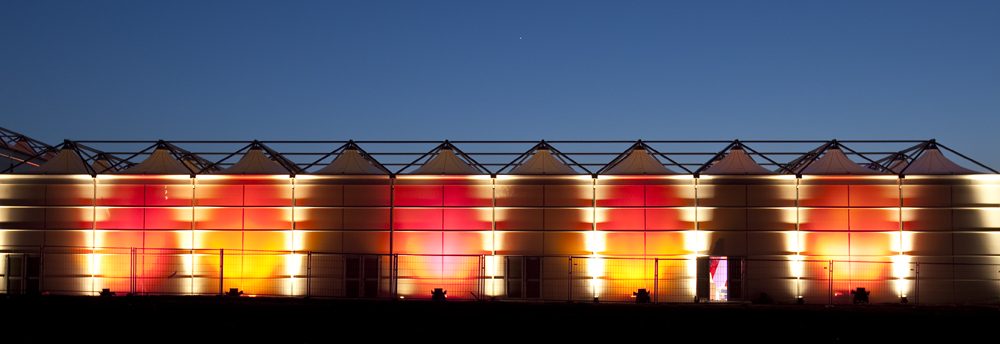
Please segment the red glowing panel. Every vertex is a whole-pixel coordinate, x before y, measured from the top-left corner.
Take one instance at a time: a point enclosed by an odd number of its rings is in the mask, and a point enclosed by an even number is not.
[[[246,250],[265,250],[276,251],[287,250],[291,248],[290,241],[291,237],[291,233],[286,231],[244,231],[244,243],[243,248]]]
[[[685,240],[688,235],[693,239],[693,233],[666,231],[660,232],[645,232],[645,254],[653,256],[685,255],[694,253],[687,247],[693,244],[693,240]]]
[[[801,254],[808,256],[845,256],[849,255],[849,240],[848,233],[844,232],[827,232],[825,233],[801,233]]]
[[[844,185],[801,185],[799,191],[800,206],[808,207],[821,206],[848,206],[848,186]]]
[[[646,206],[678,207],[681,206],[694,206],[694,187],[690,185],[645,185]]]
[[[0,205],[12,205],[16,206],[21,205],[45,205],[45,185],[26,185],[4,184],[0,184]]]
[[[291,229],[291,218],[292,212],[290,208],[245,208],[244,213],[244,221],[243,228],[248,230],[261,229],[270,229],[287,230]]]
[[[100,207],[96,209],[97,214],[96,229],[144,229],[144,208],[104,208]]]
[[[746,213],[746,209],[736,208],[716,208],[712,209],[698,208],[698,215],[699,229],[704,230],[734,230],[739,231],[746,230],[747,220]]]
[[[899,209],[849,209],[850,225],[850,231],[899,231]]]
[[[442,209],[427,209],[421,208],[417,209],[397,208],[394,210],[393,223],[393,228],[401,230],[442,230]]]
[[[398,231],[394,233],[394,253],[403,254],[442,254],[442,240],[443,242],[442,232],[434,231],[404,232]]]
[[[71,208],[49,208],[45,209],[45,228],[50,229],[92,229],[93,225],[93,216],[94,210],[90,207],[75,207]]]
[[[95,233],[97,245],[98,247],[113,248],[144,248],[144,235],[143,231],[115,231],[98,231]]]
[[[443,188],[443,205],[448,206],[490,207],[493,203],[493,189],[492,185],[445,185]]]
[[[903,208],[903,229],[906,231],[948,231],[952,230],[952,209],[946,209],[920,208],[913,209]]]
[[[93,185],[46,185],[46,205],[79,206],[93,205],[94,189]]]
[[[596,191],[597,207],[624,206],[641,206],[645,205],[645,187],[642,185],[598,185]]]
[[[646,226],[645,222],[646,218],[644,209],[627,208],[625,209],[597,209],[597,221],[596,225],[598,230],[643,230]]]
[[[195,226],[196,229],[243,229],[243,208],[196,208],[195,213],[195,217],[196,221]]]
[[[694,210],[688,209],[654,208],[650,208],[645,211],[646,220],[645,222],[647,230],[694,230]]]
[[[193,188],[189,185],[146,185],[144,196],[146,205],[165,206],[192,206]]]
[[[451,208],[445,208],[443,211],[443,229],[448,230],[492,230],[492,209],[473,209]]]
[[[850,254],[853,256],[886,256],[900,253],[892,248],[898,249],[899,245],[899,233],[856,233],[850,233]]]
[[[849,188],[849,198],[850,206],[855,207],[896,207],[900,206],[900,190],[898,185],[851,185]]]
[[[389,254],[390,236],[388,232],[369,232],[347,231],[343,233],[343,253],[370,254]]]
[[[191,240],[192,231],[145,231],[145,248],[189,248],[192,244]]]
[[[244,204],[247,206],[292,206],[292,190],[291,185],[246,185],[244,190],[245,194]]]
[[[742,185],[699,185],[697,192],[700,206],[708,206],[712,207],[719,206],[737,206],[739,207],[746,206],[746,186]]]
[[[495,245],[496,253],[500,255],[539,255],[543,254],[543,242],[544,238],[542,232],[496,232],[495,235],[496,240]]]
[[[800,230],[809,231],[844,231],[848,230],[848,209],[800,209]]]
[[[603,250],[599,247],[598,254],[622,256],[640,256],[645,254],[645,233],[641,232],[596,232],[597,242],[603,244]]]
[[[390,194],[391,190],[389,185],[344,185],[344,206],[390,206]]]
[[[443,202],[442,186],[438,185],[395,185],[395,189],[394,201],[396,206],[441,206]]]
[[[295,206],[343,206],[344,187],[340,185],[296,185],[294,190],[295,196]]]
[[[570,207],[593,206],[594,189],[592,185],[544,185],[544,206],[563,206]]]
[[[912,207],[917,207],[921,206],[928,207],[946,207],[951,206],[952,202],[951,192],[952,194],[951,185],[904,185],[902,190],[903,200],[903,206]]]
[[[593,209],[588,208],[582,209],[544,209],[544,230],[592,230],[593,213]]]
[[[243,206],[244,189],[244,185],[197,185],[195,193],[196,197],[195,204],[201,206]]]
[[[207,231],[195,231],[194,236],[194,248],[203,249],[242,249],[243,243],[243,231]],[[215,266],[217,267],[218,263],[216,262]]]
[[[491,245],[492,239],[492,233],[488,232],[443,232],[443,254],[469,254],[480,255],[492,253]]]
[[[375,230],[388,230],[390,227],[389,217],[390,213],[389,209],[383,208],[347,208],[343,210],[344,212],[344,220],[343,228],[346,230],[362,230],[366,229]]]
[[[544,232],[544,254],[549,255],[580,255],[593,254],[587,250],[588,246],[587,243],[593,240],[593,232]]]
[[[510,206],[525,207],[535,207],[543,205],[543,200],[544,188],[540,185],[498,185],[496,188],[496,200],[497,206],[506,207]]]
[[[344,219],[343,218],[343,209],[315,208],[295,208],[295,220],[296,224],[295,229],[300,230],[338,230],[343,228]]]
[[[498,208],[496,211],[496,224],[497,230],[541,230],[543,227],[543,215],[544,213],[542,209],[508,209]]]
[[[144,212],[144,229],[176,229],[180,230],[187,229],[191,229],[192,223],[192,208],[146,208]]]
[[[144,185],[97,185],[97,205],[117,205],[121,206],[132,205],[144,205]]]

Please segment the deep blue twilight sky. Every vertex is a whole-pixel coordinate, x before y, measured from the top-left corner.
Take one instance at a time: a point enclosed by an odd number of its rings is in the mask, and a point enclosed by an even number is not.
[[[999,1],[649,1],[525,1],[314,1],[1,1],[0,8],[0,125],[54,145],[64,139],[293,140],[646,139],[936,139],[997,169],[1000,155],[996,150],[1000,119],[1000,6]]]

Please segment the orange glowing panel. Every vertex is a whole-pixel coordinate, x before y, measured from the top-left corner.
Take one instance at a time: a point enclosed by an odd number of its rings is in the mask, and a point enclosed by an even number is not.
[[[899,254],[898,249],[893,249],[899,247],[899,233],[854,232],[850,234],[850,254],[853,256],[886,256]]]
[[[337,208],[312,208],[296,207],[294,211],[295,213],[295,229],[300,230],[336,230],[343,229],[343,209]]]
[[[492,208],[478,209],[446,208],[443,211],[443,229],[448,230],[492,230],[493,223],[492,220]]]
[[[849,209],[849,215],[850,231],[899,231],[899,209]]]
[[[615,256],[641,256],[645,254],[645,233],[641,232],[608,232],[598,231],[596,234],[597,238],[597,242],[603,242],[604,247],[603,250],[597,252],[597,254]]]
[[[646,221],[645,209],[626,208],[624,209],[597,209],[597,221],[596,225],[598,230],[641,230],[646,228]]]
[[[144,228],[160,230],[167,229],[191,229],[192,223],[192,208],[186,207],[181,208],[146,208],[144,211]]]
[[[452,231],[443,233],[443,254],[462,254],[487,255],[492,253],[492,233],[487,232]]]
[[[801,255],[806,256],[845,256],[849,255],[849,240],[848,233],[844,232],[813,232],[811,233],[800,233]]]
[[[848,206],[848,186],[844,185],[799,185],[799,205],[805,207],[836,206]]]
[[[96,202],[98,206],[104,205],[119,206],[124,206],[135,205],[139,206],[144,205],[144,185],[97,185],[97,195]]]
[[[222,231],[198,230],[194,232],[194,248],[199,249],[242,249],[243,245],[243,231]]]
[[[93,225],[93,217],[94,209],[91,207],[65,207],[55,208],[51,207],[45,209],[45,228],[50,229],[92,229]]]
[[[544,209],[544,225],[546,230],[592,230],[593,212],[592,208],[572,208],[568,209]]]
[[[587,249],[588,244],[594,240],[594,232],[544,232],[544,238],[543,253],[547,255],[588,255],[593,253]]]
[[[292,190],[291,185],[245,185],[244,194],[244,205],[249,206],[292,206]]]
[[[144,208],[116,208],[98,207],[96,210],[97,214],[96,229],[144,229]]]
[[[61,184],[53,185],[46,185],[46,205],[55,206],[82,206],[93,205],[94,187],[92,184]]]
[[[400,230],[442,230],[442,219],[443,213],[442,209],[412,208],[394,208],[393,228]]]
[[[849,188],[849,198],[850,206],[855,207],[896,207],[900,206],[899,192],[900,190],[898,185],[851,185]]]
[[[906,231],[948,231],[952,230],[952,209],[918,208],[902,208],[903,228]]]
[[[161,206],[191,206],[192,202],[193,190],[191,185],[145,185],[144,197],[146,205]]]
[[[493,185],[443,185],[443,206],[450,206],[488,207],[493,205]]]
[[[496,253],[499,255],[543,255],[544,238],[543,233],[539,232],[495,232],[496,242]]]
[[[243,241],[243,249],[248,250],[264,250],[277,251],[286,250],[291,247],[291,232],[287,231],[245,231]]]
[[[287,230],[292,228],[291,217],[293,211],[289,208],[245,208],[243,215],[244,215],[243,228],[248,230],[263,229],[272,229]]]
[[[645,254],[651,256],[663,256],[686,255],[694,253],[689,247],[692,241],[687,237],[693,237],[695,233],[675,231],[661,231],[657,232],[645,232]]]
[[[582,206],[593,206],[594,190],[593,185],[544,185],[544,206],[563,206],[567,207]]]
[[[192,244],[192,234],[190,230],[182,231],[151,231],[147,230],[145,233],[145,247],[148,248],[178,248],[177,249],[190,248]]]
[[[243,206],[244,193],[244,185],[212,185],[198,184],[195,190],[196,199],[195,204],[201,206]]]
[[[396,231],[394,234],[394,253],[403,254],[442,254],[443,239],[442,232],[436,231],[424,231],[412,232]]]
[[[389,185],[344,185],[344,206],[390,206],[390,195],[391,189]]]
[[[0,184],[0,205],[24,206],[29,205],[45,205],[45,185],[36,185]]]
[[[544,187],[541,185],[498,185],[496,188],[496,205],[502,207],[532,207],[543,206],[543,199]]]
[[[390,234],[386,232],[352,231],[345,231],[343,234],[343,253],[370,254],[389,254],[390,238]]]
[[[596,199],[598,207],[629,206],[641,206],[645,205],[645,185],[598,185],[596,191]]]
[[[144,235],[143,231],[116,231],[100,230],[95,232],[97,247],[113,248],[144,248]]]
[[[800,208],[800,230],[809,231],[844,231],[848,230],[848,209],[816,209]]]
[[[695,190],[693,185],[645,185],[646,206],[653,206],[676,207],[683,206],[694,206],[694,198]]]
[[[344,186],[340,185],[302,185],[300,184],[295,186],[295,206],[342,206],[344,201]]]
[[[496,226],[497,230],[541,230],[543,227],[543,217],[544,211],[541,209],[514,209],[496,208]]]
[[[195,209],[195,217],[196,221],[195,226],[196,229],[243,229],[243,208],[214,208],[200,207]]]
[[[390,211],[386,208],[345,208],[343,211],[344,215],[343,228],[346,230],[388,230],[390,227]]]
[[[694,209],[662,208],[652,208],[645,211],[646,221],[646,230],[694,230]]]
[[[951,206],[952,202],[951,197],[952,193],[950,185],[904,185],[902,189],[902,198],[903,206],[910,207],[946,207]]]
[[[442,186],[438,185],[396,185],[394,189],[394,201],[396,206],[441,206],[443,202]]]

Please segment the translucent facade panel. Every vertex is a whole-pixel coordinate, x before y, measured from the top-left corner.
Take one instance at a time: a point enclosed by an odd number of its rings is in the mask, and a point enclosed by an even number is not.
[[[953,254],[952,233],[940,232],[905,232],[903,235],[903,241],[904,253],[908,255],[937,256],[949,256]]]
[[[902,208],[903,229],[906,231],[948,231],[952,230],[952,209],[946,208],[941,209],[933,208]]]
[[[204,230],[195,230],[193,234],[193,241],[196,248],[219,249],[243,249],[243,231],[226,231]]]
[[[542,230],[544,225],[543,218],[544,213],[543,209],[520,209],[498,208],[495,210],[496,222],[496,230]]]
[[[963,233],[957,232],[953,234],[954,250],[954,254],[959,256],[966,255],[1000,255],[1000,232],[983,232]]]
[[[543,243],[544,237],[542,232],[498,232],[495,233],[495,243],[496,253],[500,255],[543,255]]]
[[[292,231],[248,231],[243,232],[243,249],[248,250],[275,250],[273,251],[287,250],[291,249]]]
[[[747,226],[747,211],[743,208],[698,208],[698,225],[700,230],[735,230],[739,231],[746,230]]]
[[[659,231],[655,232],[647,232],[645,238],[645,251],[648,256],[664,256],[685,255],[694,254],[694,242],[695,233],[687,231]]]
[[[492,253],[493,242],[492,233],[487,231],[447,231],[443,233],[443,254],[463,254],[488,255]]]
[[[391,189],[390,185],[344,185],[344,206],[390,206]]]
[[[349,230],[363,230],[367,229],[378,230],[388,230],[390,227],[390,211],[386,208],[343,208],[344,220],[344,229]]]
[[[0,230],[0,245],[21,245],[40,246],[44,244],[44,231],[22,230]]]
[[[393,237],[393,253],[404,254],[443,254],[443,236],[441,231],[395,231]]]
[[[294,235],[297,245],[296,250],[316,252],[333,253],[343,252],[343,240],[344,232],[340,231],[324,231],[296,230]]]
[[[342,206],[344,202],[344,186],[340,185],[296,185],[294,190],[295,196],[295,206]]]
[[[846,231],[849,227],[848,209],[832,209],[800,208],[799,212],[800,230],[809,231]]]
[[[1000,185],[952,185],[953,199],[953,206],[959,207],[966,206],[997,206],[1000,202]]]
[[[192,231],[188,230],[182,231],[152,231],[148,230],[144,232],[145,240],[145,248],[192,248]]]
[[[896,207],[900,206],[900,189],[898,185],[849,185],[849,204],[853,207]]]
[[[207,185],[199,182],[195,189],[195,204],[199,206],[242,206],[244,203],[244,185]]]
[[[395,208],[393,218],[393,228],[397,230],[441,230],[443,225],[442,218],[443,214],[443,210],[439,208]]]
[[[806,207],[841,206],[848,206],[848,185],[799,185],[799,205]]]
[[[87,247],[93,245],[93,238],[94,232],[91,230],[50,230],[44,232],[45,242],[44,246],[66,246]]]
[[[596,203],[598,207],[633,206],[644,206],[646,202],[646,185],[598,185],[596,189]]]
[[[599,231],[595,233],[596,237],[596,248],[597,254],[621,256],[641,256],[645,254],[645,233],[640,231],[634,232],[615,232]]]
[[[97,229],[144,229],[144,208],[104,207],[96,207],[96,223],[95,225]]]
[[[100,206],[104,205],[111,206],[140,206],[145,204],[145,185],[114,185],[98,184],[97,189],[96,205]]]
[[[40,229],[45,228],[45,208],[16,208],[0,207],[0,228],[9,229]]]
[[[544,186],[540,185],[496,185],[496,205],[500,207],[536,207],[543,206],[544,202],[543,198],[544,192]]]
[[[443,206],[489,207],[493,205],[493,185],[443,185]]]
[[[699,206],[712,207],[740,206],[746,206],[747,202],[747,185],[699,185],[697,191],[698,202]]]
[[[296,207],[294,211],[295,225],[295,229],[300,230],[338,230],[343,229],[343,209],[339,208],[324,208]]]
[[[592,254],[590,244],[594,239],[594,232],[544,232],[544,241],[543,254],[548,255],[583,255]]]
[[[594,212],[592,208],[578,208],[556,209],[548,208],[544,210],[544,228],[547,230],[589,230],[593,229],[592,225]]]
[[[646,209],[636,208],[612,209],[604,209],[598,208],[596,215],[596,228],[599,230],[644,230],[646,227]]]
[[[284,185],[245,185],[244,194],[244,206],[291,206],[293,190],[289,183]]]
[[[343,253],[370,254],[388,254],[390,243],[390,232],[377,231],[345,231],[343,234]]]
[[[952,205],[952,201],[951,196],[952,194],[950,185],[904,185],[902,189],[902,198],[903,206],[910,207],[948,207]]]
[[[889,256],[899,253],[900,241],[900,232],[889,233],[867,232],[852,232],[849,237],[850,243],[850,254],[853,256]],[[868,257],[862,260],[870,260]]]
[[[218,229],[239,230],[243,229],[243,208],[224,208],[202,207],[197,207],[195,210],[195,229]]]
[[[394,189],[394,201],[396,206],[439,206],[443,205],[443,188],[439,185],[396,185]]]
[[[680,207],[695,206],[695,188],[691,185],[645,185],[646,206],[675,207]]]
[[[982,208],[978,209],[954,209],[953,216],[953,222],[954,230],[997,230],[1000,226],[1000,208]]]
[[[45,209],[45,228],[50,229],[93,229],[93,223],[94,207],[50,207]]]
[[[40,205],[45,205],[45,185],[31,184],[0,184],[0,205],[13,206]]]
[[[550,207],[554,206],[559,207],[580,207],[593,205],[594,189],[593,185],[544,185],[544,205]]]
[[[697,232],[698,240],[702,246],[703,251],[700,253],[715,256],[734,256],[739,257],[746,256],[747,252],[747,233],[739,231],[704,231],[700,230]]]
[[[808,232],[806,233],[800,233],[800,246],[801,254],[807,256],[849,256],[849,233],[843,232]]]
[[[481,209],[455,208],[445,208],[443,211],[443,230],[492,230],[493,222],[493,210],[490,208]]]
[[[248,230],[267,229],[288,230],[292,228],[292,208],[245,208],[243,213],[244,219],[243,224],[243,228]]]
[[[747,233],[747,256],[782,256],[795,255],[798,244],[798,233],[794,232],[751,231]]]
[[[145,240],[144,232],[141,230],[134,231],[122,230],[97,230],[94,235],[95,237],[97,247],[114,248],[143,248]]]
[[[192,199],[193,195],[193,189],[191,185],[145,185],[144,199],[146,205],[155,206],[191,206],[193,203]]]
[[[747,185],[746,194],[747,202],[747,206],[756,207],[794,207],[796,199],[796,189],[795,185]]]
[[[94,199],[94,184],[51,184],[46,186],[45,197],[46,195],[46,205],[55,206],[82,206],[93,205]]]
[[[144,209],[144,221],[143,228],[155,230],[186,229],[192,229],[192,208],[188,207],[183,207],[177,208],[172,207],[168,208],[148,208]]]
[[[746,210],[747,214],[747,230],[757,230],[774,231],[779,230],[794,231],[797,218],[795,208],[752,208]]]
[[[861,209],[853,208],[849,210],[849,223],[851,231],[896,231],[900,230],[899,223],[900,212],[898,208],[892,209]]]
[[[691,230],[695,229],[695,210],[692,208],[651,208],[645,210],[646,222],[646,230]]]

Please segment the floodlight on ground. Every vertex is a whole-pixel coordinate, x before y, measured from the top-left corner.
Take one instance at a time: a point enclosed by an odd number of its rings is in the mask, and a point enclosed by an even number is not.
[[[430,298],[434,301],[445,301],[447,298],[447,291],[443,290],[443,288],[436,288],[431,292],[432,298]]]

